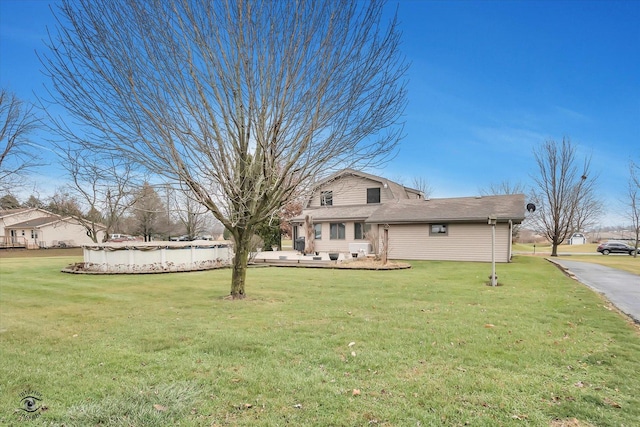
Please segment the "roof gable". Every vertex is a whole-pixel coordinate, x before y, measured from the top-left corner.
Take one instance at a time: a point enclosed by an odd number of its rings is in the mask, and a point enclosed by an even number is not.
[[[0,210],[0,218],[3,218],[12,216],[32,211],[36,210],[36,208],[16,208],[12,209]]]
[[[349,176],[354,176],[370,180],[379,183],[382,187],[391,191],[394,199],[408,199],[410,198],[407,192],[409,192],[423,196],[421,192],[418,190],[406,187],[400,184],[383,177],[348,168],[340,171],[336,172],[314,184],[313,188],[313,192],[316,192],[324,186],[328,184]]]
[[[4,218],[21,214],[31,212],[38,212],[42,214],[42,216],[55,216],[55,214],[51,212],[41,208],[30,207],[32,208],[18,208],[12,209],[0,210],[0,218]]]

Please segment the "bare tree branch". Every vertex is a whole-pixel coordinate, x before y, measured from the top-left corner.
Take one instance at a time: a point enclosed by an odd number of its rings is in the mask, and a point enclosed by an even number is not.
[[[433,192],[433,188],[425,177],[414,177],[412,181],[412,187],[422,192],[425,199],[429,199]]]
[[[16,95],[1,87],[0,92],[0,193],[15,189],[16,185],[19,185],[26,172],[40,165],[40,159],[29,138],[30,134],[38,128],[40,122],[33,111],[33,106],[25,103],[16,97]]]
[[[85,227],[88,236],[97,244],[98,232],[104,230],[104,239],[107,240],[117,227],[120,219],[135,200],[132,194],[135,176],[132,164],[121,159],[94,153],[82,146],[56,144],[56,151],[70,180],[67,191],[75,196],[87,213],[79,218],[79,222]]]
[[[522,194],[526,194],[527,192],[526,186],[520,182],[513,183],[507,180],[504,180],[498,183],[491,183],[488,188],[480,189],[480,195],[503,195]],[[512,237],[514,240],[519,237],[523,227],[523,224],[513,224],[512,229]]]
[[[486,188],[480,189],[480,194],[485,195],[500,195],[523,194],[527,194],[527,188],[523,183],[519,182],[514,183],[506,180],[504,180],[498,183],[492,183]]]

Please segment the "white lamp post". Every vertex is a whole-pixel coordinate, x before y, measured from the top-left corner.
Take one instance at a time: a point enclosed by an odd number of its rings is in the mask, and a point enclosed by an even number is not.
[[[497,218],[495,215],[490,215],[488,218],[488,224],[492,226],[492,272],[490,277],[491,279],[491,286],[497,286],[497,279],[495,267],[495,229]]]

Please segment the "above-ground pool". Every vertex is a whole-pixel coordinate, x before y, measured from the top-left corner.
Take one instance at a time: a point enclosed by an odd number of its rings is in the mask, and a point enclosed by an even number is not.
[[[232,257],[231,241],[212,241],[200,240],[198,241],[175,242],[171,241],[104,243],[84,245],[83,250],[84,262],[71,266],[63,271],[94,273],[115,274],[179,272],[204,270],[228,266]]]

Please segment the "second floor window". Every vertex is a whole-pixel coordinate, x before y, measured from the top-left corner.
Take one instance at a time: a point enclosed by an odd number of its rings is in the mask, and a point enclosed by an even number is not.
[[[320,197],[320,202],[321,206],[332,206],[333,202],[332,191],[322,191]]]
[[[345,238],[345,223],[330,223],[330,240],[344,240]]]
[[[367,191],[367,203],[369,204],[376,203],[380,203],[380,188],[368,188]]]

